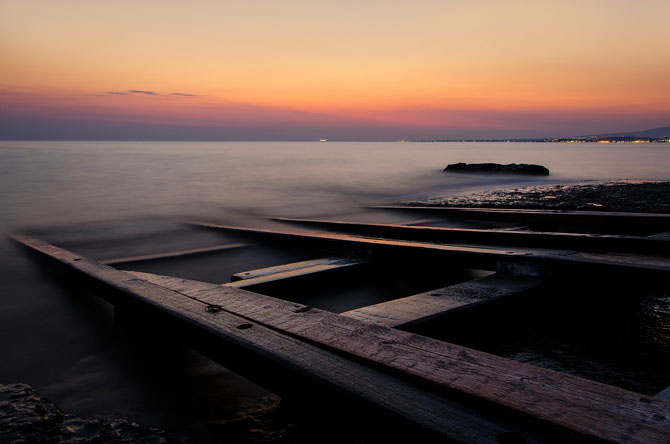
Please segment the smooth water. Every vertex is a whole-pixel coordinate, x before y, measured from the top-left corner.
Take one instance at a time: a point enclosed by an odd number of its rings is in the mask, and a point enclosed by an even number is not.
[[[4,233],[24,229],[36,230],[94,257],[117,257],[142,253],[133,248],[189,248],[187,241],[168,234],[174,227],[163,220],[193,216],[252,222],[252,216],[345,217],[381,220],[382,214],[361,214],[361,206],[528,185],[618,179],[670,180],[670,144],[426,143],[249,142],[4,142],[0,142],[0,229]],[[89,298],[74,298],[6,239],[0,240],[0,382],[24,382],[33,385],[66,409],[83,416],[126,416],[157,426],[197,422],[197,415],[207,411],[208,418],[225,417],[254,404],[267,392],[188,351],[157,348],[114,334],[108,306]],[[510,178],[505,176],[448,175],[441,169],[454,162],[538,163],[551,169],[551,177]],[[217,241],[202,234],[196,241],[205,245]],[[138,242],[112,242],[116,239],[133,239]],[[248,259],[240,256],[241,267]]]
[[[549,178],[512,179],[514,185],[520,182],[565,182],[585,180],[636,179],[665,180],[670,178],[669,144],[624,144],[470,143],[202,142],[0,142],[1,227],[22,227],[142,216],[216,212],[222,209],[244,210],[254,213],[307,214],[337,212],[361,205],[405,198],[441,196],[447,193],[500,186],[509,178],[446,175],[441,171],[448,163],[465,162],[539,163],[552,170]]]

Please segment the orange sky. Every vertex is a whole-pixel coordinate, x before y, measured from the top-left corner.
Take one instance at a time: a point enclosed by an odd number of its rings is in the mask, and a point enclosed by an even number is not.
[[[344,139],[347,125],[356,127],[363,138],[384,139],[396,137],[384,128],[398,125],[411,137],[433,136],[442,129],[445,137],[470,131],[472,137],[494,134],[497,127],[518,131],[520,135],[616,131],[670,125],[670,2],[666,0],[516,1],[301,1],[91,1],[7,0],[0,3],[0,113],[0,137],[11,138],[14,128],[28,128],[33,118],[36,132],[47,122],[66,122],[76,134],[76,121],[218,127],[245,126],[249,139],[275,125],[296,129],[296,139],[310,126],[337,127]],[[292,137],[287,129],[280,138]]]

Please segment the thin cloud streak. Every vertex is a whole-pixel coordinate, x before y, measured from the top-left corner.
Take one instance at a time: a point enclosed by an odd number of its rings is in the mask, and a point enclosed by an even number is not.
[[[160,95],[157,93],[152,91],[140,90],[128,90],[129,93],[137,94],[152,95]]]
[[[153,91],[145,90],[128,90],[126,91],[107,91],[106,94],[115,95],[127,95],[125,96],[134,95],[138,95],[161,96],[166,96],[189,97],[198,97],[198,95],[194,94],[178,92],[174,92],[167,94],[161,94],[157,92]]]

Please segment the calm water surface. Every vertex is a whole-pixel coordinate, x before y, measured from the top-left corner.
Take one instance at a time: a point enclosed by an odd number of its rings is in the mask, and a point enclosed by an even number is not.
[[[670,179],[668,164],[670,144],[620,144],[607,146],[594,144],[476,143],[428,143],[192,142],[0,142],[0,183],[2,191],[2,226],[19,227],[149,215],[168,215],[228,209],[307,214],[317,212],[338,211],[363,204],[380,202],[411,196],[440,196],[446,193],[499,186],[501,178],[455,177],[440,173],[446,164],[460,161],[467,162],[540,163],[551,169],[551,177],[539,181],[564,182],[594,179]]]
[[[382,215],[361,213],[360,206],[526,185],[624,179],[670,180],[670,144],[634,144],[600,145],[513,143],[161,142],[4,142],[0,142],[0,229],[5,233],[19,229],[31,229],[60,244],[95,257],[116,257],[169,248],[184,248],[221,242],[211,234],[201,233],[188,240],[174,234],[180,229],[169,219],[174,217],[201,216],[246,223],[254,216],[346,217],[381,220]],[[208,418],[225,417],[254,404],[267,392],[187,350],[160,350],[115,333],[108,306],[88,298],[74,298],[5,239],[0,242],[0,382],[26,382],[36,387],[67,410],[86,416],[127,416],[152,425],[191,424],[205,411]],[[539,163],[552,170],[549,178],[512,178],[444,174],[441,169],[453,162]],[[280,262],[292,259],[270,252],[261,261]],[[238,268],[255,262],[242,254],[236,258]],[[201,267],[188,277],[200,277]]]

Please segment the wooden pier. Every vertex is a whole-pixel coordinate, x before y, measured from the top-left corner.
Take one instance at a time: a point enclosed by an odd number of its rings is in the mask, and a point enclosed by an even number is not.
[[[493,355],[411,332],[413,326],[448,319],[453,313],[540,293],[546,284],[556,279],[590,279],[596,276],[624,276],[630,279],[667,279],[670,274],[667,237],[523,232],[496,230],[473,230],[287,219],[283,221],[337,231],[316,233],[285,230],[263,230],[198,222],[200,227],[233,233],[243,238],[324,252],[324,258],[253,270],[240,270],[229,283],[211,283],[114,268],[132,258],[102,263],[26,235],[13,236],[70,284],[93,291],[113,303],[119,312],[163,328],[199,351],[277,393],[343,420],[367,441],[408,439],[419,442],[498,443],[665,443],[670,436],[670,402],[662,397],[653,397]],[[337,314],[248,290],[314,278],[346,279],[347,273],[363,273],[371,263],[381,267],[399,261],[436,262],[446,267],[476,268],[493,272],[488,276]],[[135,257],[140,260],[172,256],[168,253]],[[668,224],[655,219],[659,232],[669,229]],[[229,244],[211,247],[224,251]]]
[[[670,221],[670,214],[610,212],[586,211],[547,210],[529,209],[477,208],[430,206],[378,206],[370,208],[381,210],[399,211],[428,215],[448,216],[452,218],[522,223],[540,229],[551,227],[561,227],[579,225],[582,229],[595,227],[597,231],[614,232],[624,234],[650,234],[667,228]]]

